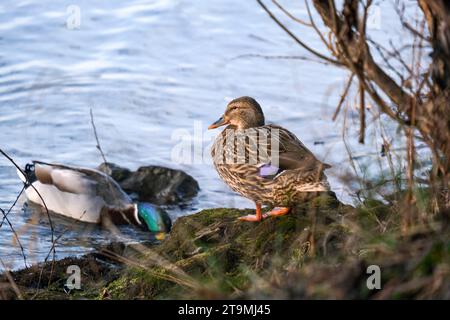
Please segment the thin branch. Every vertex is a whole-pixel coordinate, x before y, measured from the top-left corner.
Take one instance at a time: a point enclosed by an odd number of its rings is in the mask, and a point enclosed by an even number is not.
[[[364,144],[365,138],[366,119],[365,112],[365,91],[364,86],[361,82],[360,85],[359,91],[360,95],[360,110],[359,115],[360,123],[359,142],[359,143]]]
[[[100,152],[103,159],[105,165],[107,165],[107,161],[103,151],[100,144],[96,128],[94,120],[94,117],[92,107],[90,110],[90,114],[91,122],[93,129],[96,141],[96,147]]]
[[[47,254],[46,258],[44,259],[43,266],[40,271],[40,272],[36,288],[37,288],[35,294],[34,294],[32,299],[34,299],[39,293],[40,286],[42,279],[44,269],[45,265],[48,261],[52,252],[55,252],[57,243],[62,237],[64,235],[71,229],[67,228],[61,232],[52,242],[52,245]],[[51,280],[54,268],[54,264],[55,260],[53,258],[50,273],[48,280],[47,286],[50,286],[51,282]],[[76,222],[80,222],[84,215],[85,215],[86,211],[84,211],[82,215],[78,218],[73,220]]]
[[[296,42],[305,49],[316,56],[324,60],[337,66],[341,66],[342,64],[338,61],[331,58],[327,57],[313,49],[306,44],[297,37],[283,24],[279,21],[267,7],[263,4],[261,0],[257,0],[258,4],[262,7],[271,18],[273,20]]]
[[[305,4],[310,21],[312,27],[318,35],[324,44],[335,56],[336,54],[335,50],[333,47],[330,42],[327,41],[322,33],[319,29],[314,21],[308,2],[308,0],[305,0]]]
[[[399,61],[408,72],[409,73],[412,75],[413,73],[413,71],[408,64],[404,61],[402,56],[401,55],[401,54],[395,46],[392,41],[391,39],[389,42],[389,43],[393,51],[392,51],[394,56],[396,56],[398,61]]]
[[[55,240],[54,239],[54,227],[53,222],[50,215],[49,210],[41,194],[40,193],[36,188],[29,180],[27,175],[8,154],[1,149],[0,148],[0,153],[12,163],[16,168],[25,178],[28,185],[33,188],[33,189],[36,193],[42,202],[43,205],[46,211],[46,214],[50,225],[51,231],[51,241]],[[54,253],[54,257],[56,253],[56,251],[55,250]]]
[[[245,54],[239,55],[230,59],[230,61],[231,61],[244,58],[260,58],[270,60],[298,60],[309,61],[326,65],[330,65],[331,64],[325,61],[312,59],[308,57],[304,56],[293,56],[273,55],[253,54],[249,53],[251,54]]]
[[[340,98],[340,100],[334,114],[332,118],[333,121],[335,121],[341,109],[342,105],[343,104],[351,86],[355,74],[353,73],[352,73],[348,80],[343,92]]]
[[[369,38],[367,38],[367,41],[373,45],[373,46],[377,51],[384,62],[386,67],[390,70],[395,73],[402,83],[404,80],[404,78],[402,74],[390,63],[389,59],[392,58],[397,58],[394,54],[389,51],[380,44]]]
[[[282,6],[275,0],[272,0],[273,3],[285,14],[294,21],[295,21],[301,24],[306,26],[311,27],[312,25],[294,16]]]
[[[423,35],[423,32],[420,32],[415,28],[407,21],[405,19],[405,7],[404,3],[400,8],[400,1],[396,0],[394,5],[394,9],[398,16],[403,27],[412,33],[412,35],[428,42],[431,42],[431,38]]]
[[[0,224],[0,228],[2,227],[6,218],[10,213],[17,203],[19,199],[26,187],[24,184],[21,190],[17,196],[15,200],[6,213],[2,220]]]
[[[359,114],[360,126],[359,137],[358,142],[363,145],[365,141],[366,121],[366,113],[365,92],[364,83],[360,81],[359,86],[360,86],[359,91],[360,97],[360,109]],[[370,7],[372,4],[372,0],[367,0],[367,2],[364,6],[364,11],[363,18],[358,27],[359,29],[359,33],[360,37],[359,38],[360,47],[367,51],[368,49],[366,38],[368,12]],[[362,74],[364,74],[364,67],[366,66],[362,63]],[[361,58],[363,58],[363,52],[361,52]]]
[[[112,260],[131,266],[137,267],[142,269],[149,273],[153,276],[187,287],[191,289],[200,289],[196,282],[192,280],[189,276],[185,275],[182,277],[174,272],[171,268],[169,268],[162,266],[167,271],[175,273],[178,276],[170,275],[172,274],[160,273],[154,271],[154,270],[139,262],[123,256],[116,253],[107,249],[101,251],[102,255]]]
[[[52,244],[54,241],[54,227],[53,222],[51,218],[49,210],[41,194],[40,193],[29,179],[27,175],[17,164],[12,158],[1,149],[0,148],[0,153],[10,161],[16,168],[26,179],[26,184],[30,186],[36,193],[40,199],[45,209],[48,220],[50,225],[51,233],[51,238]],[[15,234],[17,240],[24,256],[25,265],[27,268],[26,262],[26,258],[23,247],[21,244],[17,234]],[[2,212],[7,222],[12,229],[12,225],[2,209]],[[52,258],[54,263],[56,255],[56,249],[57,248],[53,247],[53,253]],[[40,283],[44,266],[43,266],[40,273],[39,282]],[[37,289],[39,292],[39,284]]]
[[[4,273],[7,279],[10,284],[11,288],[12,288],[16,295],[19,300],[23,300],[23,295],[13,278],[9,270],[6,266],[2,259],[0,257],[0,262],[5,270],[5,272]]]
[[[365,55],[363,60],[364,66],[364,77],[376,83],[391,100],[402,109],[410,105],[411,96],[407,93],[382,69],[374,61],[367,44],[365,44]],[[333,0],[325,1],[314,0],[314,4],[325,25],[333,32],[338,42],[345,41],[339,46],[341,50],[347,48],[347,52],[358,52],[359,48],[359,41],[346,41],[342,40],[339,34],[340,25],[344,23],[337,15],[335,11],[334,2]],[[350,67],[348,64],[353,55],[346,54],[341,57],[341,59],[345,59],[345,64]],[[356,71],[352,67],[352,71]]]
[[[25,267],[28,268],[26,256],[24,248],[22,244],[18,235],[9,219],[6,214],[4,210],[0,208],[0,212],[2,213],[4,220],[6,220],[6,221],[10,228],[20,248],[23,258]]]

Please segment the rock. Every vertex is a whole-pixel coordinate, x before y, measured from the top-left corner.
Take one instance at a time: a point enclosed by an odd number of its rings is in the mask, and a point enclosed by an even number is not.
[[[174,204],[186,201],[197,195],[199,188],[197,181],[187,174],[182,171],[156,166],[148,166],[140,168],[129,177],[120,183],[125,191],[130,192],[134,192],[139,196],[139,200],[146,201],[157,204]]]
[[[198,194],[199,188],[198,182],[191,176],[182,171],[159,166],[150,166],[140,167],[137,171],[133,172],[127,169],[112,163],[108,163],[107,165],[103,164],[98,167],[99,170],[108,174],[120,184],[120,185],[127,193],[136,195],[139,201],[149,202],[154,204],[163,205],[181,204],[193,198]]]
[[[132,173],[133,172],[128,169],[123,167],[121,167],[113,163],[103,163],[96,169],[107,174],[113,178],[113,179],[119,183],[130,177]]]

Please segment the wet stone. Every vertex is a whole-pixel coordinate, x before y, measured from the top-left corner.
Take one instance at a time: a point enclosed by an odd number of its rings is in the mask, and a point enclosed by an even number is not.
[[[125,192],[135,195],[138,200],[152,203],[160,205],[166,205],[183,204],[190,200],[198,194],[199,188],[199,184],[194,178],[183,171],[159,166],[145,166],[141,167],[135,172],[112,163],[102,164],[97,169],[109,175],[118,182]]]

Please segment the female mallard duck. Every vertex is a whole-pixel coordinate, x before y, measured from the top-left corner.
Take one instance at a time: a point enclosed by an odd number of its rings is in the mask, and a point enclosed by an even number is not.
[[[111,177],[97,170],[73,167],[57,164],[51,164],[34,160],[33,164],[27,164],[24,172],[18,171],[19,176],[26,186],[25,193],[28,200],[33,203],[43,206],[42,198],[49,211],[84,222],[93,223],[102,223],[111,222],[115,224],[131,224],[153,232],[168,232],[171,227],[171,221],[167,213],[148,203],[134,203],[131,199]]]
[[[256,214],[239,218],[245,221],[259,221],[269,216],[280,216],[288,213],[291,206],[305,198],[309,194],[313,192],[324,192],[329,190],[329,185],[323,171],[330,166],[319,161],[294,134],[279,126],[273,125],[266,125],[263,112],[257,101],[250,97],[242,97],[233,100],[229,103],[223,116],[211,125],[208,129],[216,128],[224,125],[228,125],[215,140],[211,153],[215,167],[219,175],[234,191],[255,202],[256,206]],[[261,211],[261,205],[278,207],[263,215]]]

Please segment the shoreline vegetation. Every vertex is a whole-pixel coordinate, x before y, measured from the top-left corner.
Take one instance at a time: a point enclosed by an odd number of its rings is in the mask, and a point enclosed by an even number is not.
[[[380,201],[368,200],[357,207],[341,204],[332,193],[318,195],[300,205],[287,216],[267,219],[258,224],[236,221],[237,217],[254,212],[254,210],[210,209],[177,219],[171,232],[159,245],[140,243],[129,245],[113,243],[79,258],[67,258],[0,275],[0,281],[3,285],[0,295],[3,299],[227,299],[407,299],[450,299],[450,237],[448,216],[440,215],[405,234],[401,231],[401,216],[394,205],[387,205]],[[66,283],[68,278],[67,267],[77,265],[81,271],[81,289],[68,290]],[[368,289],[373,265],[380,267],[381,289]]]

